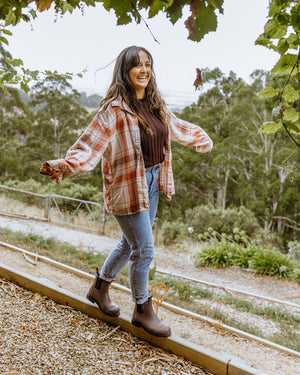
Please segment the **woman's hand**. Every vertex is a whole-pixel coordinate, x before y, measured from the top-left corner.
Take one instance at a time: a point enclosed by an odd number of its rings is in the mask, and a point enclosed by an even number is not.
[[[46,162],[44,162],[40,170],[40,174],[49,176],[58,183],[60,183],[62,179],[62,172],[59,170],[57,170],[52,167]]]

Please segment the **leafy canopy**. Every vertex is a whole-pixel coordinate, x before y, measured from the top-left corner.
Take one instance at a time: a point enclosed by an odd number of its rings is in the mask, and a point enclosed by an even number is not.
[[[5,26],[14,25],[23,20],[27,22],[37,17],[38,12],[43,12],[53,6],[56,12],[61,14],[70,13],[77,8],[83,11],[85,6],[95,6],[100,2],[107,11],[114,10],[117,20],[117,25],[122,25],[130,23],[133,21],[140,23],[142,19],[140,11],[144,10],[148,12],[148,18],[155,17],[160,11],[164,12],[172,24],[176,23],[182,16],[182,11],[185,6],[190,6],[191,13],[185,23],[189,33],[189,39],[199,41],[208,33],[217,29],[217,18],[216,11],[223,13],[222,5],[224,0],[121,0],[34,0],[12,0],[8,2],[0,0],[0,20],[5,21]]]
[[[279,53],[279,59],[271,71],[274,76],[268,87],[261,91],[260,95],[265,98],[270,98],[273,106],[273,120],[263,124],[260,131],[266,133],[274,133],[283,127],[289,134],[296,144],[300,147],[300,2],[297,0],[273,0],[270,4],[268,18],[264,28],[264,33],[257,38],[256,44],[264,46]]]
[[[50,76],[58,75],[57,71],[52,72],[48,70],[41,72],[36,70],[32,71],[25,68],[21,59],[14,59],[4,50],[4,45],[8,45],[8,41],[7,37],[13,34],[5,27],[15,25],[21,21],[29,22],[36,18],[39,12],[42,12],[54,7],[57,14],[72,13],[74,9],[79,9],[84,13],[84,7],[89,6],[95,6],[100,2],[108,12],[114,10],[117,20],[117,25],[122,25],[130,23],[133,21],[139,23],[143,20],[140,11],[144,10],[148,12],[148,18],[155,17],[160,11],[164,12],[172,24],[176,23],[182,16],[184,6],[190,6],[191,14],[185,22],[189,34],[188,38],[195,41],[199,41],[208,33],[217,29],[217,18],[216,11],[223,13],[222,5],[224,0],[116,0],[13,0],[9,1],[0,0],[0,52],[2,56],[1,60],[2,66],[0,70],[0,89],[13,85],[27,92],[30,90],[30,82],[43,80]],[[65,73],[64,78],[71,79],[75,74],[69,73]],[[82,76],[82,72],[77,74],[78,77]]]

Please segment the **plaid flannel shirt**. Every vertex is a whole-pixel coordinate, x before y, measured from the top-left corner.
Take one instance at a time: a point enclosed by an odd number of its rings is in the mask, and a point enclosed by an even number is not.
[[[52,167],[61,171],[63,178],[80,173],[91,171],[102,158],[102,171],[104,184],[103,188],[106,211],[118,215],[134,214],[139,211],[149,211],[148,193],[142,149],[140,143],[140,132],[137,118],[128,106],[122,100],[114,100],[105,111],[99,111],[85,131],[68,151],[65,159],[52,160],[47,162]],[[170,111],[166,109],[166,120],[168,127],[167,145],[164,151],[165,158],[161,165],[159,179],[160,191],[164,192],[167,199],[171,201],[171,196],[175,193],[172,167],[171,140],[190,146],[196,146],[196,151],[204,153],[211,151],[213,144],[206,132],[198,126],[179,119]]]

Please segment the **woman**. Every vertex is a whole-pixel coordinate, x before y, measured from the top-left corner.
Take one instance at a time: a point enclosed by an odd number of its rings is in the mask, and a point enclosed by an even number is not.
[[[158,203],[159,191],[165,192],[168,201],[174,193],[174,187],[171,160],[171,139],[185,145],[195,146],[197,151],[204,153],[212,150],[212,141],[204,131],[199,127],[179,119],[167,109],[157,89],[151,54],[145,48],[132,46],[123,50],[117,58],[113,75],[113,79],[106,96],[101,103],[101,107],[94,119],[78,140],[68,151],[65,159],[47,161],[43,165],[40,173],[49,175],[58,182],[63,178],[76,174],[92,170],[102,158],[103,188],[107,213],[113,213],[123,232],[121,241],[107,258],[100,273],[97,272],[95,279],[87,295],[88,299],[97,304],[103,313],[112,316],[119,316],[120,308],[110,300],[108,291],[110,284],[129,261],[129,274],[132,296],[135,306],[132,319],[132,323],[143,328],[153,335],[165,337],[171,334],[170,327],[161,321],[154,312],[151,299],[148,295],[148,272],[154,253],[152,229]]]

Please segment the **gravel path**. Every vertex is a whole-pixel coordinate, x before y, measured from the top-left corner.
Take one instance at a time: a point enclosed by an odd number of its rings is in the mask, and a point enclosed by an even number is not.
[[[299,358],[287,354],[274,349],[266,347],[260,343],[233,335],[223,330],[221,324],[211,325],[198,320],[186,317],[169,311],[164,309],[162,305],[159,309],[159,317],[168,323],[172,329],[172,333],[179,337],[188,337],[188,341],[192,342],[210,349],[216,352],[220,352],[224,351],[242,359],[256,368],[261,370],[267,374],[278,375],[295,375],[300,372]],[[68,290],[81,296],[85,296],[91,282],[84,278],[80,278],[75,275],[56,268],[42,262],[38,262],[36,266],[27,262],[21,254],[0,247],[0,258],[1,262],[40,278],[49,280]],[[134,307],[129,295],[112,288],[110,292],[112,300],[119,304],[124,314],[131,316]],[[4,307],[0,302],[0,314]],[[127,372],[127,374],[135,374],[135,372]],[[10,308],[15,308],[12,304]]]
[[[144,342],[121,330],[98,320],[89,317],[82,313],[65,306],[60,305],[47,298],[19,287],[5,280],[0,278],[0,321],[5,323],[0,325],[0,373],[13,375],[118,375],[122,374],[185,375],[213,375],[175,355],[169,354]]]

